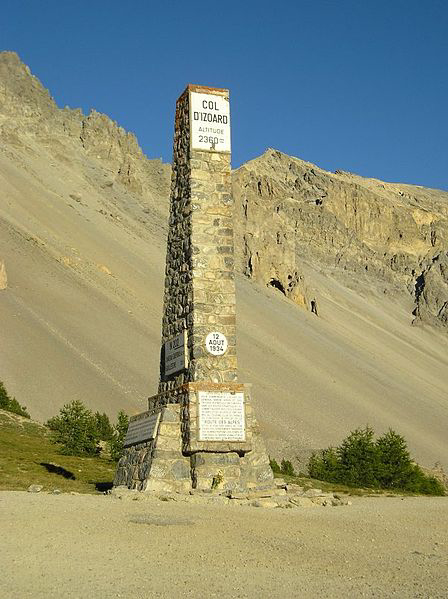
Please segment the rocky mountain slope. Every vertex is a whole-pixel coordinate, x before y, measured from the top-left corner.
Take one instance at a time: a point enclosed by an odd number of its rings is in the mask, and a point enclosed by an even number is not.
[[[408,292],[415,299],[414,314],[417,320],[448,327],[448,193],[405,184],[392,184],[340,171],[330,173],[311,164],[273,150],[267,150],[264,155],[244,165],[234,173],[234,193],[239,212],[238,218],[240,270],[261,283],[273,285],[299,304],[311,306],[301,266],[304,262],[314,265],[359,290],[373,286],[384,293]]]
[[[390,426],[407,436],[411,449],[425,466],[448,458],[448,357],[447,326],[448,278],[448,193],[404,184],[389,184],[342,172],[332,173],[270,149],[264,155],[240,167],[233,175],[233,192],[235,197],[240,381],[253,382],[256,407],[271,453],[292,456],[339,441],[350,429],[369,423],[381,431]],[[135,138],[104,115],[58,108],[48,93],[14,53],[0,53],[0,378],[36,418],[47,419],[65,402],[78,398],[95,408],[114,414],[120,407],[132,412],[145,407],[145,398],[156,391],[157,384],[170,166],[144,156]]]

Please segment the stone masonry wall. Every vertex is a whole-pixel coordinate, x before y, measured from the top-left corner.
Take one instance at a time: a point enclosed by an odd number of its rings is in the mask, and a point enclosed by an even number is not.
[[[195,351],[194,381],[227,382],[237,382],[235,285],[234,276],[233,198],[231,194],[231,177],[230,154],[201,151],[193,151],[191,158],[191,187],[192,209],[193,290],[194,312],[193,331]],[[225,355],[216,357],[208,353],[205,347],[205,338],[211,331],[219,331],[227,337],[228,347]]]
[[[189,101],[188,88],[177,102],[175,127],[168,241],[165,278],[164,310],[162,328],[161,378],[159,392],[193,381],[230,382],[237,380],[233,227],[233,201],[231,193],[231,175],[230,154],[195,150],[190,150]],[[181,333],[184,328],[188,331],[188,370],[166,378],[163,373],[163,343]],[[216,357],[208,354],[205,348],[205,338],[211,331],[219,331],[227,336],[228,348],[225,355]],[[212,90],[215,94],[227,92]]]
[[[190,152],[189,101],[188,92],[184,92],[177,101],[176,109],[170,204],[169,229],[168,233],[165,275],[164,304],[163,310],[159,393],[169,389],[173,389],[184,383],[193,379],[192,345],[189,341],[189,369],[170,377],[164,377],[164,343],[179,334],[186,328],[190,340],[193,322],[192,252],[191,231]]]

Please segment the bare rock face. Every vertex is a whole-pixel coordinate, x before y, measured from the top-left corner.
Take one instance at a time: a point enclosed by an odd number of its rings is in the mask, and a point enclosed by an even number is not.
[[[317,308],[316,291],[310,289],[301,271],[304,263],[320,266],[322,270],[353,286],[372,285],[387,292],[400,291],[414,293],[425,264],[432,265],[432,274],[427,273],[428,280],[437,279],[429,284],[437,298],[430,301],[431,308],[419,310],[420,320],[427,321],[437,319],[445,325],[442,264],[440,255],[448,246],[448,193],[405,184],[392,184],[339,171],[330,173],[314,165],[270,149],[260,157],[242,166],[234,173],[233,191],[237,207],[237,235],[240,239],[237,249],[238,268],[260,283],[276,287],[293,300],[313,310]]]
[[[56,113],[58,109],[48,90],[45,89],[38,79],[31,74],[29,67],[22,63],[15,52],[2,52],[0,55],[0,80],[2,84],[0,87],[0,113],[3,117],[7,116],[32,120],[38,120],[48,118],[51,114]]]
[[[14,52],[0,52],[0,131],[2,138],[13,146],[27,148],[27,136],[32,136],[43,142],[56,159],[66,161],[67,145],[78,154],[78,158],[86,157],[98,161],[110,174],[108,180],[92,181],[103,188],[112,187],[115,182],[122,185],[130,191],[140,195],[157,193],[169,196],[170,167],[159,160],[149,160],[143,153],[134,134],[126,131],[107,116],[92,110],[88,116],[84,115],[80,109],[58,108],[49,93]]]
[[[6,268],[3,260],[0,259],[0,290],[3,290],[7,288],[7,279]]]
[[[138,174],[138,164],[143,160],[143,153],[134,134],[128,133],[105,115],[92,110],[88,116],[81,121],[80,139],[84,148],[88,154],[111,164],[116,175],[117,180],[127,186],[133,191],[142,193],[144,185]]]
[[[416,317],[415,322],[425,322],[430,324],[448,327],[448,252],[440,252],[432,258],[430,262],[417,279],[415,292],[416,306],[414,313]]]

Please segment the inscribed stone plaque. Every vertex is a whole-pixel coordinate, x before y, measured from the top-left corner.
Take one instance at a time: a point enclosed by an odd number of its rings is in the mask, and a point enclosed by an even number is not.
[[[165,376],[171,375],[184,369],[187,367],[187,358],[186,351],[187,347],[186,340],[186,333],[184,330],[183,332],[166,342],[164,346],[164,372]]]
[[[190,101],[191,145],[192,149],[206,150],[210,150],[218,152],[231,152],[230,124],[230,116],[229,99],[224,96],[205,93],[191,92]]]
[[[160,418],[160,411],[155,413],[146,415],[144,417],[133,420],[130,421],[124,443],[124,447],[146,441],[154,438],[156,433]]]
[[[199,441],[245,441],[244,392],[216,391],[201,391],[198,393],[199,399]]]
[[[226,351],[228,346],[228,342],[226,337],[223,333],[217,332],[212,332],[207,335],[206,340],[206,347],[207,351],[213,355],[223,355]]]

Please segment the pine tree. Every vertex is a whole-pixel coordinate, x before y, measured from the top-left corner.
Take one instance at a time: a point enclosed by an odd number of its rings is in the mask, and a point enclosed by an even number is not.
[[[46,424],[53,432],[52,438],[54,442],[62,445],[62,452],[68,455],[95,455],[99,453],[100,449],[98,443],[100,439],[97,428],[95,416],[92,413],[81,401],[74,401],[63,406],[58,415],[50,419]]]
[[[351,485],[373,487],[378,485],[378,451],[375,443],[373,440],[374,430],[367,425],[365,429],[356,429],[352,432],[348,436],[337,449],[341,481]]]
[[[11,398],[8,393],[2,381],[0,381],[0,409],[2,409],[19,415],[26,418],[31,418],[25,406],[21,406],[15,398]]]
[[[109,441],[113,436],[114,431],[109,419],[106,413],[101,414],[97,411],[94,415],[98,434],[100,440],[105,441]]]
[[[109,442],[109,449],[110,455],[113,460],[118,461],[120,458],[123,451],[123,446],[129,424],[129,418],[125,412],[121,410],[117,416],[117,424],[113,428],[113,435]]]
[[[379,461],[378,470],[378,480],[381,487],[386,488],[394,488],[403,489],[409,479],[413,469],[413,465],[410,456],[405,439],[390,428],[389,431],[377,439],[376,444],[378,451],[378,457]]]

